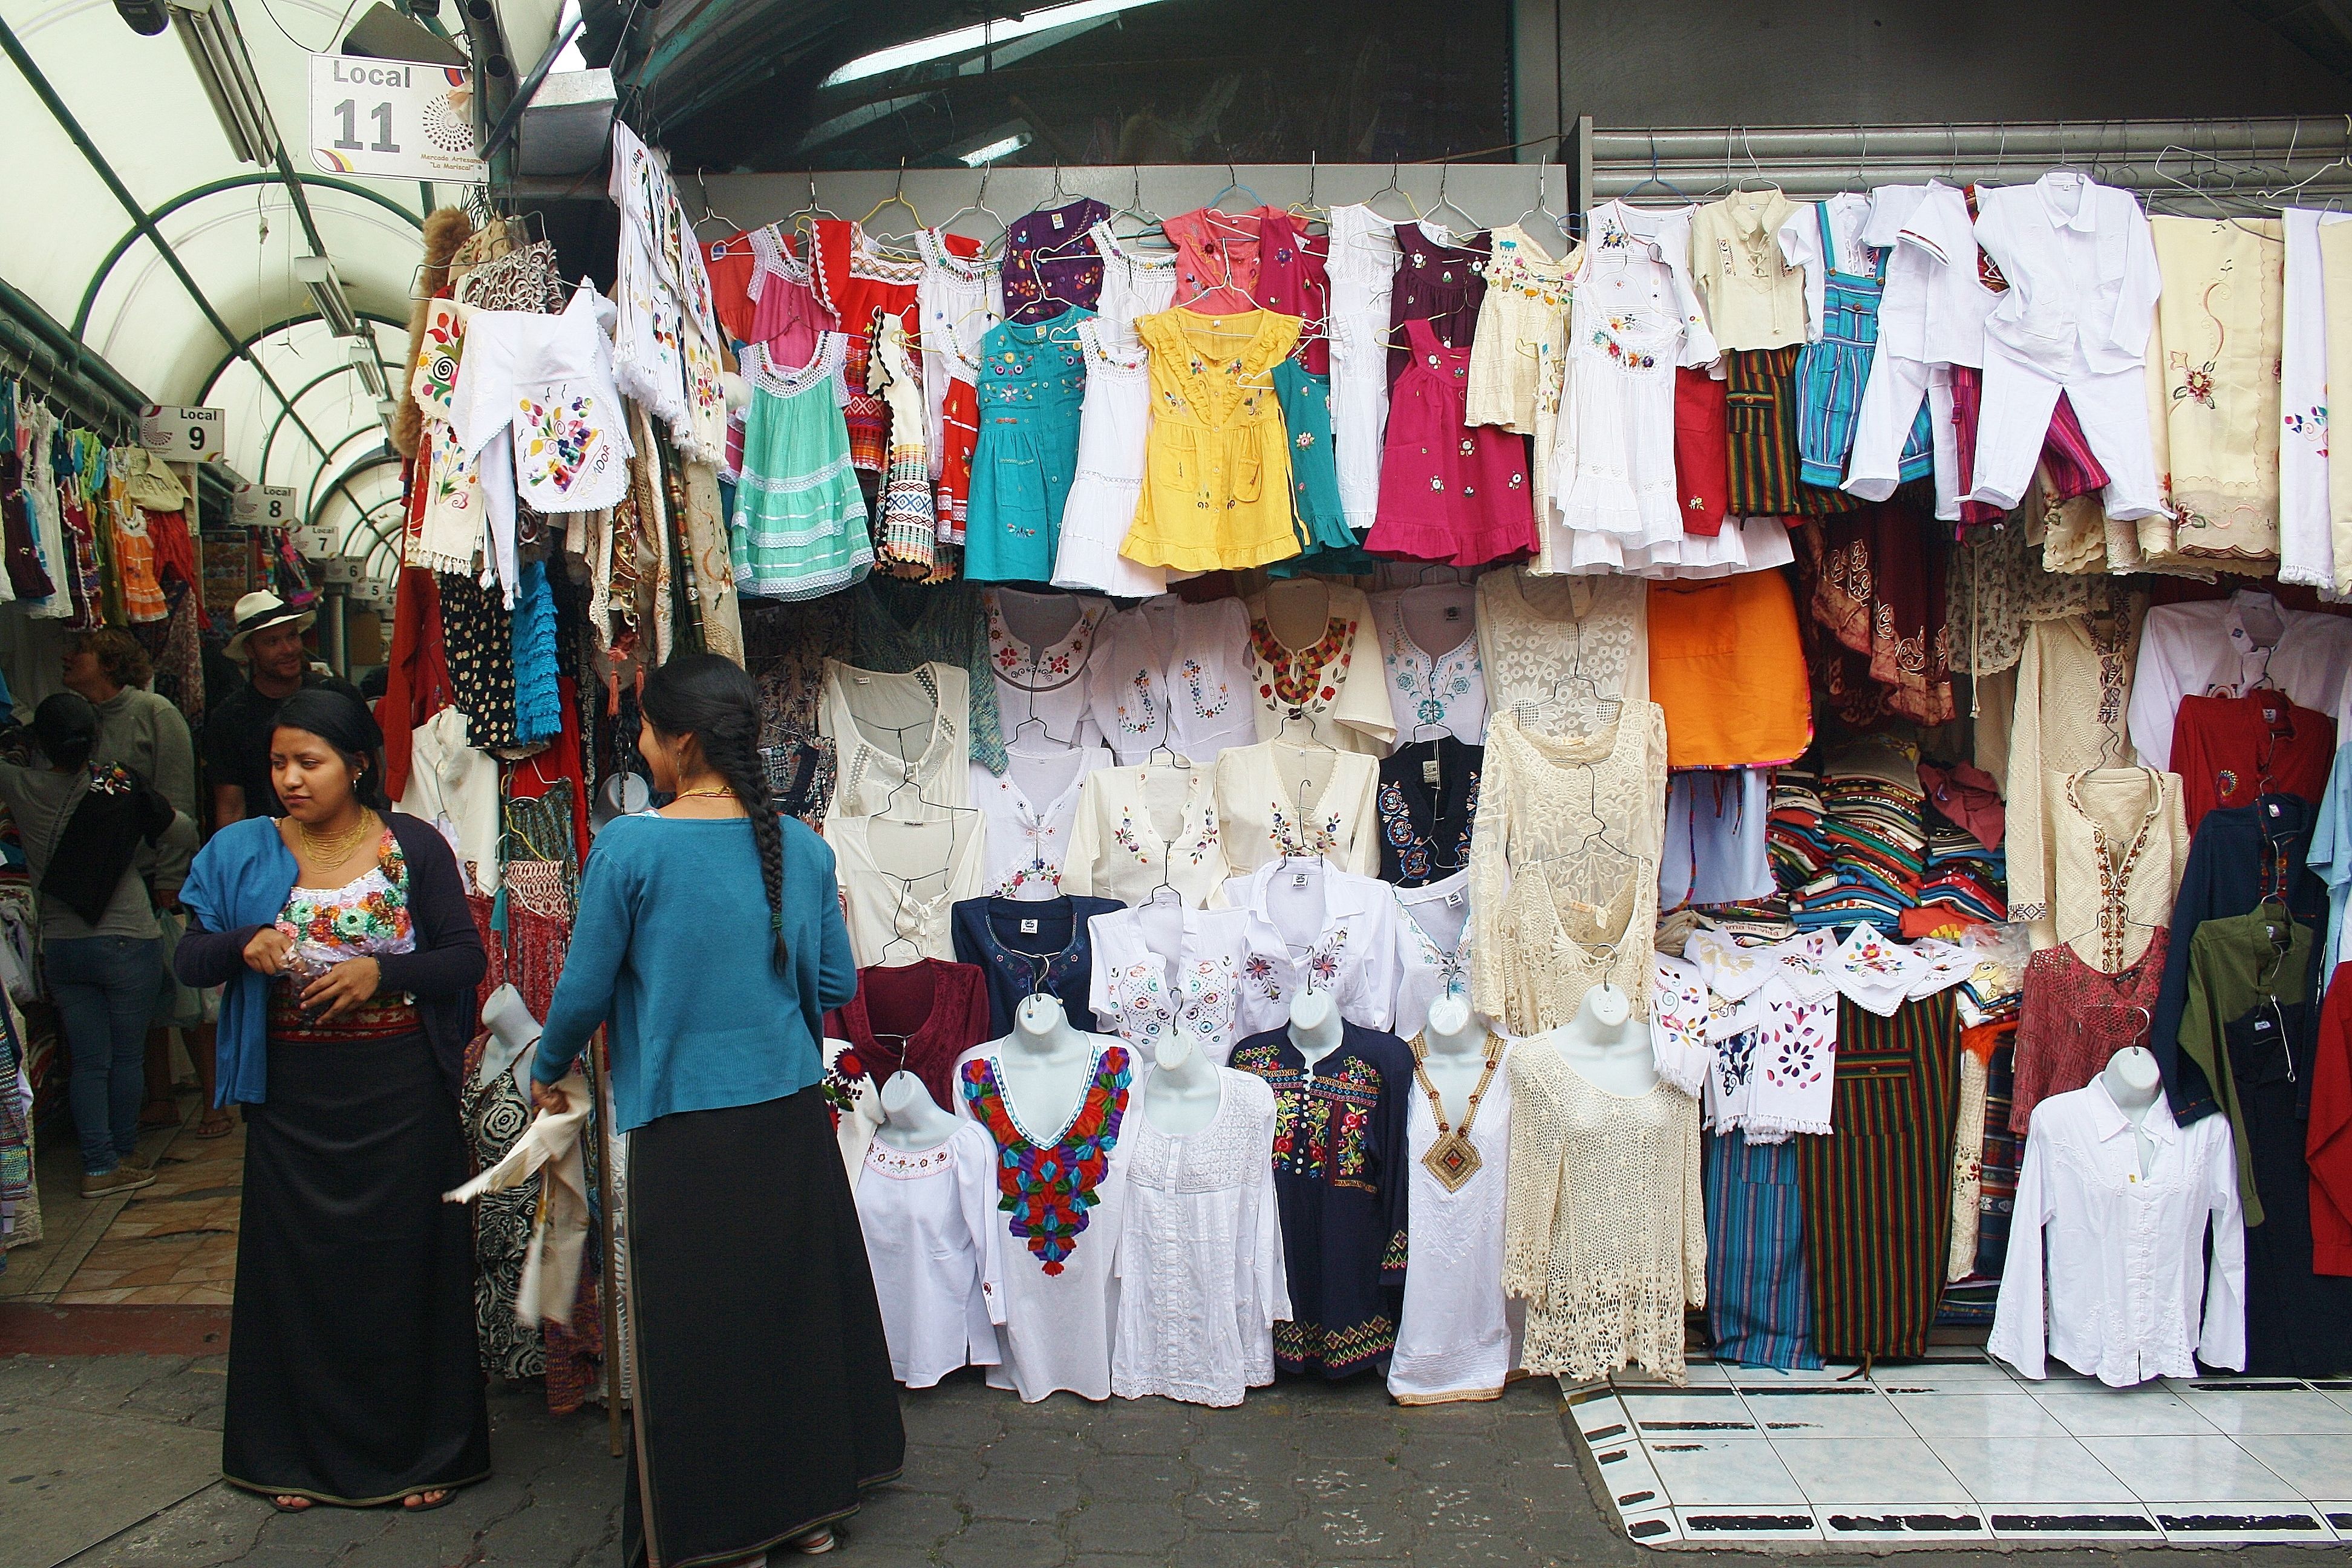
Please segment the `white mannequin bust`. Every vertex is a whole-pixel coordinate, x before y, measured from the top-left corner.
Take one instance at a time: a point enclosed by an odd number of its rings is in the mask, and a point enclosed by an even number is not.
[[[2161,1089],[2161,1075],[2156,1059],[2148,1049],[2136,1046],[2116,1052],[2103,1070],[2102,1079],[2111,1098],[2132,1124],[2136,1142],[2139,1173],[2144,1180],[2151,1172],[2155,1144],[2146,1127],[2146,1119]]]
[[[1486,1056],[1491,1047],[1491,1032],[1486,1021],[1473,1013],[1465,997],[1451,994],[1435,999],[1430,1005],[1421,1038],[1426,1049],[1422,1068],[1442,1100],[1448,1123],[1458,1128],[1468,1114],[1468,1097],[1476,1090],[1486,1069]]]
[[[492,1037],[477,1070],[477,1087],[487,1087],[504,1069],[523,1063],[542,1032],[541,1022],[532,1016],[520,991],[510,984],[501,984],[480,1008],[480,1022]],[[520,1068],[519,1078],[527,1076],[529,1069],[527,1064]],[[528,1083],[522,1086],[528,1097]]]
[[[1310,988],[1300,991],[1291,1004],[1287,1030],[1289,1040],[1299,1050],[1310,1077],[1318,1062],[1336,1050],[1343,1041],[1342,1020],[1329,993]]]
[[[1157,1046],[1153,1069],[1143,1085],[1140,1101],[1143,1114],[1156,1130],[1170,1136],[1181,1137],[1200,1131],[1213,1120],[1223,1094],[1215,1066],[1181,1035],[1172,1035]]]
[[[873,1135],[891,1149],[906,1153],[921,1153],[942,1145],[957,1131],[958,1120],[937,1103],[919,1079],[902,1068],[885,1083],[878,1097],[885,1120]]]
[[[1026,997],[1015,1010],[1013,1028],[1005,1039],[1002,1059],[1004,1091],[1015,1120],[1034,1136],[1049,1140],[1068,1124],[1081,1104],[1094,1056],[1092,1037],[1071,1025],[1058,998],[1043,993]]]
[[[1648,1025],[1632,1018],[1629,1000],[1622,991],[1604,982],[1589,990],[1576,1016],[1548,1037],[1570,1067],[1596,1088],[1621,1098],[1636,1098],[1652,1090],[1658,1081]]]

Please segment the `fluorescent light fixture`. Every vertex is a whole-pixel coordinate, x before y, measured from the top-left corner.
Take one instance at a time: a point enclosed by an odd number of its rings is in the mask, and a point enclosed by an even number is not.
[[[1022,16],[971,26],[896,45],[858,57],[834,71],[819,84],[821,88],[833,87],[1072,24],[1105,19],[1158,0],[1076,0],[1072,3],[1034,9]]]
[[[969,166],[976,167],[989,163],[1017,152],[1028,145],[1034,138],[1026,131],[1015,132],[959,155],[961,161]]]
[[[385,396],[378,401],[376,406],[379,419],[388,433],[392,430],[401,407],[401,402]]]
[[[292,258],[291,268],[294,276],[310,295],[319,315],[327,322],[333,335],[340,337],[359,337],[365,329],[353,311],[329,257],[302,254]]]
[[[387,387],[383,366],[376,355],[375,346],[372,342],[362,339],[352,342],[349,355],[350,363],[372,397],[380,400],[387,398]]]
[[[236,21],[222,0],[170,0],[171,20],[206,92],[233,152],[243,162],[264,165],[275,163],[281,142]]]

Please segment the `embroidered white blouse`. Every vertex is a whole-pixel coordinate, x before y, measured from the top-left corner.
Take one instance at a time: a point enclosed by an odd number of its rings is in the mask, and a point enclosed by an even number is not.
[[[1379,867],[1378,762],[1372,755],[1276,742],[1226,750],[1216,761],[1215,793],[1225,863],[1233,874],[1246,873],[1286,853],[1324,856],[1357,875],[1372,876]]]
[[[913,1388],[929,1388],[966,1364],[994,1366],[1000,1360],[995,1325],[1003,1321],[1001,1245],[994,1222],[996,1147],[978,1122],[961,1121],[946,1142],[932,1150],[908,1152],[874,1139],[866,1148],[855,1195],[887,1340],[894,1378]]]
[[[1109,601],[1083,595],[1038,594],[992,586],[983,592],[989,662],[996,681],[1000,728],[1008,745],[1019,740],[1043,745],[1087,747],[1098,743],[1093,698],[1094,662],[1102,624],[1109,612]]]
[[[1475,624],[1475,590],[1469,584],[1433,584],[1371,595],[1370,603],[1381,652],[1382,677],[1400,742],[1429,739],[1443,731],[1471,745],[1483,743],[1488,699]]]
[[[1163,903],[1129,909],[1090,918],[1092,965],[1089,1006],[1149,1063],[1161,1041],[1181,1035],[1206,1058],[1223,1066],[1235,1041],[1242,975],[1251,952],[1253,923],[1246,910],[1202,910]]]
[[[935,817],[971,804],[966,763],[970,676],[961,668],[940,662],[928,662],[903,675],[867,670],[828,658],[819,697],[819,733],[835,742],[838,777],[826,820],[884,812],[904,821]]]
[[[1226,747],[1249,744],[1257,738],[1248,613],[1239,599],[1223,598],[1195,604],[1165,595],[1108,617],[1096,655],[1095,714],[1099,731],[1122,766],[1144,763],[1160,747],[1206,766]]]
[[[1385,756],[1396,738],[1396,725],[1380,676],[1381,663],[1377,636],[1365,595],[1360,591],[1309,577],[1277,582],[1248,600],[1250,652],[1254,662],[1258,740],[1314,741],[1342,750]]]
[[[1344,1020],[1384,1032],[1391,1026],[1398,984],[1398,908],[1391,888],[1369,877],[1349,873],[1326,858],[1268,862],[1253,873],[1228,880],[1223,892],[1228,906],[1249,912],[1251,950],[1244,963],[1237,1028],[1244,1037],[1286,1025],[1292,996],[1307,986],[1331,994]]]
[[[970,791],[986,823],[982,885],[993,895],[1018,900],[1050,900],[1058,894],[1083,784],[1097,770],[1109,765],[1109,752],[1098,745],[1069,750],[1013,745],[1007,745],[1007,770],[1001,775],[991,773],[982,763],[970,763]]]
[[[1393,1033],[1408,1039],[1423,1030],[1431,1005],[1442,995],[1469,995],[1468,949],[1472,900],[1467,868],[1416,888],[1391,889],[1398,904],[1399,972]]]
[[[1202,908],[1213,902],[1227,872],[1213,770],[1208,766],[1164,764],[1097,769],[1086,777],[1076,805],[1059,890],[1066,893],[1114,899],[1128,905],[1143,904],[1164,880],[1173,886],[1189,908]]]

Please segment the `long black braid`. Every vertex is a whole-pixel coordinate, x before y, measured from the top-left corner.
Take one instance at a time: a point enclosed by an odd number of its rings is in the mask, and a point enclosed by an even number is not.
[[[758,754],[759,701],[756,685],[741,668],[717,654],[697,653],[677,656],[648,676],[639,701],[643,718],[666,737],[694,736],[705,760],[741,801],[749,815],[772,920],[774,963],[780,972],[788,972],[791,960],[782,931],[783,875],[782,833],[766,772]]]

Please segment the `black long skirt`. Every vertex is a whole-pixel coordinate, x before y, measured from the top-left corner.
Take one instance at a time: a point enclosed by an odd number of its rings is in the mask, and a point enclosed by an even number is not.
[[[488,1413],[473,1310],[473,1245],[468,1211],[441,1197],[469,1174],[457,1107],[423,1035],[329,1044],[269,1042],[267,1103],[246,1108],[247,1148],[223,1446],[224,1479],[255,1492],[362,1507],[483,1479],[490,1472]]]
[[[625,1563],[673,1568],[731,1562],[856,1512],[863,1489],[897,1478],[903,1464],[904,1435],[882,1321],[853,1197],[819,1089],[750,1106],[666,1115],[630,1133],[626,1169],[626,1292],[634,1375],[630,1459],[622,1538]]]

